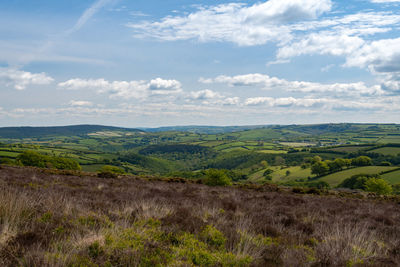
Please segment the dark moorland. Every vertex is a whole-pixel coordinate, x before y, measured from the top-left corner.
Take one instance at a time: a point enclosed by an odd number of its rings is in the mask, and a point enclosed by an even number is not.
[[[272,185],[244,185],[233,187],[211,187],[175,178],[166,178],[127,176],[114,179],[100,178],[95,174],[24,167],[0,166],[0,266],[7,266],[217,266],[400,266],[400,204],[396,197],[389,198],[334,192],[309,190],[307,194],[288,188],[282,188]]]

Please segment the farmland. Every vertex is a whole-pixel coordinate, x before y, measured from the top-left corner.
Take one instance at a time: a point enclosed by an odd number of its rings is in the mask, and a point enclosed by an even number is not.
[[[377,174],[395,169],[397,168],[395,167],[373,166],[366,166],[368,167],[351,168],[353,169],[346,170],[325,176],[319,179],[319,180],[324,181],[331,185],[332,186],[336,186],[341,183],[344,179],[348,178],[354,175],[361,174]]]
[[[394,184],[399,184],[400,182],[400,170],[397,170],[397,171],[386,173],[382,175],[382,178],[389,182],[389,183]]]
[[[395,143],[385,143],[385,138],[392,140],[399,132],[400,126],[393,124],[325,124],[323,125],[311,125],[220,127],[166,127],[158,129],[132,129],[89,125],[65,127],[0,128],[0,160],[10,163],[15,162],[19,154],[27,150],[33,150],[46,155],[69,158],[77,161],[84,171],[96,172],[106,165],[112,165],[124,169],[127,173],[149,175],[168,175],[188,177],[200,177],[203,171],[212,168],[229,170],[234,177],[241,177],[239,182],[291,184],[302,183],[309,181],[325,181],[332,187],[337,186],[342,180],[359,173],[377,174],[400,165],[398,154],[400,147]],[[371,166],[338,171],[317,178],[312,172],[310,159],[319,156],[322,160],[332,161],[338,158],[350,159],[364,155],[372,158]],[[272,170],[271,174],[265,176],[265,170]],[[389,181],[397,181],[394,177]]]
[[[390,155],[395,156],[399,154],[400,154],[400,147],[383,147],[385,148],[380,148],[372,150],[369,152],[375,153],[379,153],[385,155]]]
[[[381,141],[399,131],[399,125],[332,124],[328,125],[306,125],[241,127],[202,127],[151,129],[132,129],[110,128],[105,126],[64,128],[38,129],[0,129],[0,265],[5,266],[239,266],[353,266],[355,262],[375,266],[395,266],[400,264],[399,247],[398,206],[400,191],[400,157],[398,144]],[[358,187],[337,188],[343,181],[355,178],[359,182]],[[371,183],[382,187],[369,187]]]

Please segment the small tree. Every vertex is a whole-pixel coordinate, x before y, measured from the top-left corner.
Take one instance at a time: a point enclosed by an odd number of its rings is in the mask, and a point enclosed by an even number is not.
[[[370,157],[364,156],[359,156],[359,157],[352,159],[352,165],[355,166],[368,166],[372,165],[372,161]]]
[[[321,161],[314,163],[311,167],[311,173],[316,175],[318,176],[322,176],[328,173],[329,171],[329,167],[327,163],[322,161]]]
[[[266,180],[272,180],[272,176],[273,170],[271,169],[266,169],[263,174],[263,176],[264,176]]]
[[[109,165],[104,165],[100,170],[98,174],[99,177],[104,178],[117,178],[119,174],[120,175],[125,174],[125,171],[122,169],[118,167]]]
[[[311,160],[311,164],[314,164],[322,161],[322,158],[319,156],[314,156]]]
[[[341,184],[338,185],[339,188],[359,189],[366,190],[365,185],[368,180],[374,178],[378,178],[378,175],[362,174],[357,174],[343,180]]]
[[[391,194],[393,190],[391,185],[383,179],[379,178],[372,178],[368,180],[367,180],[365,184],[365,187],[366,191],[376,193],[380,195],[386,195]]]
[[[223,170],[211,169],[209,169],[206,173],[205,183],[206,185],[215,186],[224,186],[231,185],[232,183],[231,179],[229,178]]]

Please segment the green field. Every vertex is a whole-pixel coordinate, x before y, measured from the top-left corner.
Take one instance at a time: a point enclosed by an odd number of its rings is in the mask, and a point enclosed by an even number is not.
[[[271,154],[284,154],[288,152],[285,150],[276,150],[268,149],[265,149],[261,150],[257,150],[257,152]]]
[[[324,181],[331,185],[333,187],[334,187],[340,184],[344,179],[349,178],[354,175],[361,174],[378,174],[382,172],[392,170],[397,168],[397,167],[375,166],[365,166],[367,167],[362,167],[354,168],[334,173],[323,177],[317,180],[322,181]]]
[[[272,181],[275,182],[285,182],[294,180],[299,179],[306,179],[311,176],[311,171],[308,167],[307,169],[303,169],[299,166],[296,166],[287,168],[280,169],[282,168],[277,168],[272,175]],[[289,170],[290,174],[286,176],[286,174]]]
[[[300,169],[300,165],[311,166],[310,158],[318,156],[325,160],[334,160],[338,158],[356,158],[354,153],[371,157],[374,165],[378,165],[385,161],[395,166],[400,164],[400,148],[382,144],[376,141],[393,143],[400,142],[400,125],[390,124],[322,124],[318,125],[272,125],[248,127],[167,127],[142,131],[100,126],[81,126],[42,128],[0,128],[0,157],[14,159],[23,151],[34,150],[45,155],[69,158],[81,164],[84,170],[95,171],[104,164],[112,164],[125,167],[133,173],[158,174],[172,172],[196,172],[211,168],[226,169],[249,178],[249,182],[265,182],[264,172],[267,165],[273,166],[272,182],[281,183],[304,180],[311,176],[310,169]],[[320,178],[335,186],[344,179],[361,172],[378,173],[388,169],[388,167],[369,167],[347,170]],[[145,154],[146,148],[156,152]],[[130,154],[130,158],[122,159],[124,154]],[[370,156],[369,152],[382,153]],[[246,182],[243,177],[239,182]]]
[[[378,143],[391,143],[400,144],[400,137],[398,136],[387,136],[383,138],[378,141]]]
[[[384,173],[381,177],[387,181],[392,184],[396,184],[400,183],[400,170],[392,172],[385,174]]]
[[[21,153],[16,152],[2,151],[0,151],[0,157],[4,157],[15,158]]]
[[[329,149],[332,151],[339,152],[351,153],[360,151],[360,150],[368,148],[368,146],[344,146],[342,147],[337,147]]]
[[[276,183],[291,181],[299,179],[306,179],[311,176],[311,171],[309,168],[305,169],[303,169],[299,166],[296,166],[292,167],[285,168],[277,167],[269,167],[274,171],[272,174],[272,182],[278,182]],[[254,173],[249,176],[249,181],[256,182],[260,182],[265,180],[263,176],[264,173],[266,169],[264,169]],[[289,175],[287,175],[287,171],[289,171]]]
[[[373,150],[367,152],[378,153],[385,155],[391,155],[395,156],[399,154],[400,154],[400,147],[382,147],[384,148],[380,148]]]

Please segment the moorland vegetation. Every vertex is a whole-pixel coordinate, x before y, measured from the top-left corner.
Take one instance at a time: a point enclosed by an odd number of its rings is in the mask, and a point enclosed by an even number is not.
[[[100,177],[94,173],[57,171],[50,169],[2,166],[0,172],[0,266],[7,266],[396,266],[400,264],[400,211],[398,207],[399,198],[382,198],[373,194],[369,195],[308,189],[279,187],[271,185],[209,186],[192,182],[186,179],[163,178],[152,176],[144,177],[120,175],[113,179]]]

